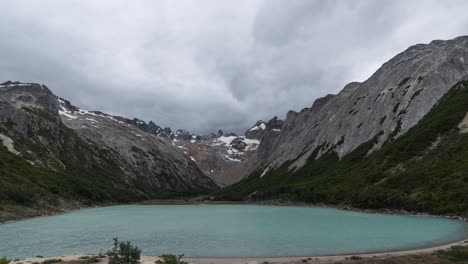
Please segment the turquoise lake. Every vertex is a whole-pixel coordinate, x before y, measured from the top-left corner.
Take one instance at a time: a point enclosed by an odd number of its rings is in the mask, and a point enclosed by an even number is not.
[[[36,256],[58,256],[66,254],[77,254],[105,252],[112,247],[112,238],[117,236],[121,240],[129,240],[142,249],[144,255],[159,255],[165,253],[182,254],[193,257],[258,257],[323,255],[382,251],[426,247],[465,239],[468,235],[467,223],[441,218],[386,215],[360,213],[327,208],[275,206],[235,205],[128,205],[86,209],[60,215],[36,218],[0,225],[0,257],[21,258]]]

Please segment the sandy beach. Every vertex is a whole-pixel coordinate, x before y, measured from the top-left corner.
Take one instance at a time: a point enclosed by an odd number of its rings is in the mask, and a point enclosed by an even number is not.
[[[320,256],[285,257],[267,257],[215,258],[205,258],[189,257],[182,259],[191,264],[255,264],[270,263],[283,264],[302,263],[306,262],[311,263],[333,263],[353,259],[361,259],[370,258],[374,260],[381,260],[388,259],[393,257],[423,255],[431,254],[440,250],[447,250],[456,246],[468,246],[468,240],[464,240],[458,242],[432,247],[410,250],[394,251],[388,252],[372,253],[356,254],[342,255]],[[69,255],[50,257],[45,258],[35,257],[13,261],[12,264],[20,264],[39,263],[53,259],[59,259],[63,262],[72,262],[77,261],[86,257],[92,257],[93,255],[80,254],[82,255]],[[141,256],[141,264],[153,264],[160,259],[156,256]],[[107,264],[107,259],[103,257],[99,263]]]

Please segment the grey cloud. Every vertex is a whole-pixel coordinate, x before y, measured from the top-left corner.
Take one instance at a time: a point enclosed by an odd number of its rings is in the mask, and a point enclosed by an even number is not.
[[[460,0],[446,1],[335,0],[325,1],[314,0],[173,1],[94,1],[20,0],[0,3],[0,8],[7,11],[0,16],[0,80],[15,80],[45,83],[58,95],[70,100],[79,107],[104,111],[129,117],[136,117],[174,128],[185,128],[198,132],[207,132],[219,129],[242,132],[258,119],[268,119],[275,115],[283,117],[289,109],[299,110],[311,105],[316,98],[339,91],[347,82],[365,80],[384,62],[413,44],[467,34],[468,17],[464,13],[468,6],[468,2]]]

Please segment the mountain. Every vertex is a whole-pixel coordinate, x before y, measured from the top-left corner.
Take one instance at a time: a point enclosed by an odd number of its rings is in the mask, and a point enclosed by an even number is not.
[[[282,120],[275,116],[275,117],[270,120],[267,122],[265,122],[261,120],[257,121],[255,125],[246,131],[245,134],[246,138],[253,139],[262,140],[266,133],[278,134],[281,130],[281,128],[283,124],[283,120]]]
[[[221,130],[216,133],[211,133],[207,135],[201,134],[195,134],[185,129],[177,129],[174,133],[170,127],[163,129],[152,121],[148,123],[142,120],[135,118],[131,120],[113,117],[124,123],[132,125],[143,131],[156,136],[176,147],[196,164],[204,174],[214,181],[218,186],[223,187],[238,182],[248,171],[244,169],[248,167],[243,162],[252,156],[257,150],[260,140],[241,135],[239,136],[233,133],[225,133]]]
[[[186,155],[163,139],[150,133],[142,133],[138,127],[132,126],[130,122],[124,118],[105,114],[105,113],[81,110],[71,105],[69,102],[59,98],[58,100],[60,107],[59,113],[64,124],[75,131],[79,135],[83,138],[103,149],[108,149],[117,154],[116,158],[120,167],[125,174],[133,178],[137,178],[143,176],[141,180],[145,186],[167,189],[188,188],[203,188],[212,186],[212,181],[210,181]],[[148,127],[150,127],[155,123],[150,123]],[[136,121],[139,126],[141,121]]]
[[[219,186],[224,187],[234,184],[241,180],[246,174],[251,173],[255,166],[256,156],[258,148],[267,132],[278,133],[283,123],[281,119],[275,117],[267,122],[260,120],[242,135],[237,135],[233,133],[225,133],[220,129],[217,134],[212,133],[209,135],[194,135],[189,132],[184,132],[185,137],[181,137],[177,135],[172,139],[172,143],[182,149],[200,168],[205,174],[216,182]]]
[[[454,84],[468,75],[467,63],[468,37],[460,37],[453,40],[445,41],[434,41],[426,45],[421,44],[410,47],[386,63],[366,81],[362,83],[354,82],[346,85],[342,91],[334,96],[329,95],[316,101],[312,107],[304,109],[298,113],[291,110],[287,115],[281,133],[267,133],[266,138],[273,138],[270,144],[262,144],[259,148],[259,157],[263,165],[275,168],[287,161],[302,157],[292,166],[301,167],[303,162],[317,147],[322,146],[321,153],[333,148],[341,158],[362,144],[370,140],[383,131],[375,147],[378,148],[389,138],[402,135],[417,123]]]
[[[172,194],[186,194],[204,192],[218,187],[210,178],[206,177],[194,162],[179,149],[166,140],[141,130],[138,126],[138,120],[132,120],[95,111],[85,111],[74,106],[68,101],[54,95],[46,86],[38,84],[13,82],[9,81],[0,85],[0,137],[4,147],[0,147],[1,163],[0,185],[2,189],[0,196],[0,203],[11,203],[29,206],[40,204],[44,206],[51,206],[69,202],[87,203],[138,200],[166,196]]]
[[[463,118],[468,110],[463,102],[456,98],[464,95],[466,83],[454,85],[468,77],[468,37],[461,37],[447,41],[433,41],[428,44],[419,44],[409,48],[386,63],[364,83],[354,82],[346,85],[340,93],[316,100],[312,106],[299,112],[289,111],[279,131],[269,131],[264,134],[256,156],[256,169],[239,183],[221,192],[235,199],[247,199],[285,198],[337,204],[342,203],[363,207],[387,207],[423,210],[440,213],[463,211],[467,209],[467,188],[466,169],[463,165],[466,161],[465,151],[466,136],[458,132],[464,131]],[[412,176],[407,173],[422,167],[430,168],[450,164],[452,157],[443,157],[442,152],[450,156],[450,150],[462,153],[451,153],[460,159],[452,164],[459,167],[445,168],[447,175],[454,177],[449,179],[441,173],[442,169],[424,170],[427,175],[417,170]],[[448,112],[451,103],[457,103],[457,112]],[[429,186],[440,188],[439,192],[431,192]],[[448,186],[437,186],[436,181],[443,182]],[[433,160],[429,165],[426,160]],[[436,182],[425,182],[430,179]]]
[[[196,163],[205,174],[216,182],[221,187],[229,185],[237,182],[248,172],[244,169],[247,167],[245,162],[256,153],[260,141],[255,139],[249,139],[244,136],[239,136],[231,134],[225,135],[213,138],[204,138],[197,140],[193,139],[188,141],[178,140],[173,141],[173,144],[177,146],[190,156],[192,160]]]
[[[173,145],[178,147],[196,163],[203,173],[213,180],[221,187],[227,186],[235,183],[242,179],[243,176],[249,172],[253,164],[251,159],[256,152],[265,132],[270,131],[279,131],[283,121],[275,117],[267,122],[259,120],[255,125],[246,131],[244,135],[237,135],[233,133],[226,133],[219,129],[217,133],[203,134],[195,134],[185,129],[178,129],[173,133],[170,127],[163,129],[152,121],[148,123],[140,119],[126,120],[125,122],[133,125],[146,132],[167,140]]]

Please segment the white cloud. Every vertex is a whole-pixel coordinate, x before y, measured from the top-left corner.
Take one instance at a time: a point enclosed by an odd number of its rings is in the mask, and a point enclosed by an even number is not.
[[[275,115],[282,116],[290,109],[299,110],[312,104],[315,99],[328,93],[337,93],[347,82],[366,79],[384,62],[413,44],[467,34],[468,18],[464,13],[468,6],[466,1],[333,1],[282,1],[278,0],[210,1],[100,1],[20,0],[0,2],[0,9],[5,10],[0,17],[0,80],[15,80],[46,83],[57,95],[70,99],[77,106],[87,109],[97,109],[130,117],[137,116],[146,120],[153,120],[160,125],[202,131],[222,129],[240,131],[250,127],[258,119],[267,119]]]

